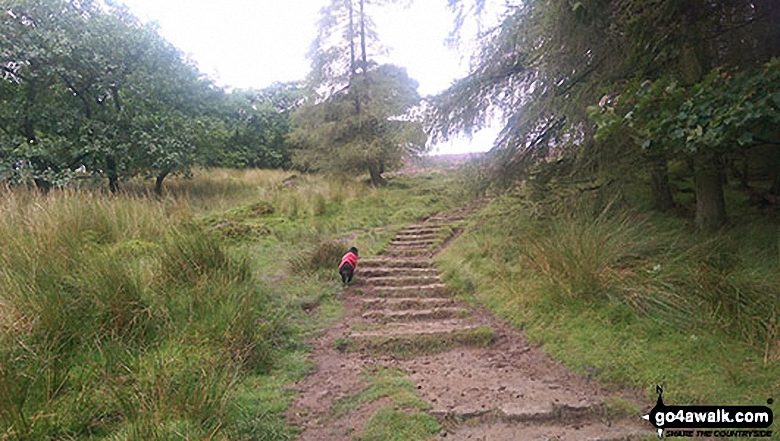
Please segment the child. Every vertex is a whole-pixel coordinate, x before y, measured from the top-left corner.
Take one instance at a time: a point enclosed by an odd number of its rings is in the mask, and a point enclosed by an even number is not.
[[[342,280],[342,284],[347,284],[351,282],[357,262],[358,258],[358,248],[352,247],[342,258],[341,262],[339,266],[339,272],[341,276]]]

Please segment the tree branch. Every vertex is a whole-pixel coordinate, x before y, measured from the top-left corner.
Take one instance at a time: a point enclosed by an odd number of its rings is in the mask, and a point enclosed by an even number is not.
[[[599,67],[604,61],[607,57],[603,57],[597,62],[592,64],[589,69],[585,70],[580,75],[576,77],[563,88],[556,90],[556,96],[561,96],[567,93],[575,86],[582,81],[583,81]]]
[[[72,82],[68,79],[66,75],[59,71],[58,74],[68,88],[70,90],[77,96],[84,106],[85,112],[85,116],[87,119],[91,119],[91,107],[88,100],[83,96],[83,91],[78,90]]]
[[[82,165],[83,164],[78,164],[82,161],[87,157],[93,154],[93,153],[94,152],[90,151],[80,155],[68,164],[68,168],[73,169],[74,167]]]
[[[11,69],[6,66],[0,66],[0,70],[1,70],[9,74],[22,80],[23,81],[27,81],[27,78],[24,76]]]
[[[757,144],[755,145],[761,145],[761,144],[766,145],[780,145],[780,142],[776,141],[771,141],[760,138],[754,136],[754,139],[758,141],[759,141],[760,144]]]

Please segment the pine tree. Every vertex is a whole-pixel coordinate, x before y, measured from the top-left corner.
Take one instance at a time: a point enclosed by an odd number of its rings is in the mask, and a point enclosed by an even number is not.
[[[293,119],[295,129],[289,139],[299,147],[292,160],[298,167],[338,174],[354,174],[368,171],[372,185],[385,185],[386,181],[382,175],[387,169],[400,165],[405,158],[419,154],[424,150],[427,138],[420,122],[413,114],[413,110],[420,102],[417,83],[411,79],[403,68],[391,65],[378,65],[369,58],[369,51],[377,52],[381,50],[374,27],[366,11],[371,4],[366,0],[335,0],[323,10],[318,35],[311,49],[312,71],[309,80],[308,102],[297,111]]]

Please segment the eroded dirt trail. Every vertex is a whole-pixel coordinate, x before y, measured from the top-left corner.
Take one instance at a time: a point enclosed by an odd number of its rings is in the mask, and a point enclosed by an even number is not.
[[[595,440],[630,439],[652,433],[636,415],[615,418],[608,409],[616,397],[625,402],[641,403],[637,397],[628,392],[608,391],[596,382],[572,373],[529,344],[523,336],[497,320],[485,310],[457,302],[448,292],[432,262],[435,247],[452,234],[452,225],[465,215],[466,211],[455,211],[434,216],[424,222],[407,226],[391,241],[383,255],[360,260],[356,277],[359,282],[345,293],[346,318],[315,340],[313,355],[317,371],[296,386],[300,394],[289,412],[291,420],[303,429],[302,440],[346,440],[357,434],[376,409],[388,403],[382,399],[363,405],[346,415],[333,416],[333,402],[355,394],[365,386],[362,371],[380,366],[400,368],[416,386],[418,394],[433,405],[430,411],[442,424],[441,438],[461,440]]]

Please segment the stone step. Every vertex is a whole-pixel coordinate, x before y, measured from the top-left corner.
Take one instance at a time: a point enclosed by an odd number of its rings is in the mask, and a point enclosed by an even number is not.
[[[439,225],[447,225],[455,223],[463,220],[463,217],[454,216],[456,217],[434,217],[430,218],[425,222],[430,224]]]
[[[388,245],[383,252],[385,256],[386,255],[397,253],[423,253],[429,251],[434,247],[428,244],[423,244],[421,245]]]
[[[389,247],[384,250],[383,255],[390,257],[420,257],[430,252],[430,248],[412,249],[407,249],[391,248]]]
[[[448,212],[438,213],[433,215],[425,220],[425,222],[449,222],[447,223],[455,222],[463,220],[465,216],[472,213],[474,211],[459,211],[457,212]]]
[[[436,235],[414,236],[397,236],[391,239],[390,244],[404,244],[427,243],[434,243],[441,237],[437,233]]]
[[[397,231],[396,237],[403,236],[435,235],[440,232],[441,228],[440,226],[417,226],[415,227],[411,227]]]
[[[408,309],[424,309],[451,306],[457,302],[452,298],[445,297],[423,298],[408,297],[406,298],[383,298],[373,297],[371,298],[363,298],[363,308],[368,309],[405,310]]]
[[[546,422],[552,422],[572,424],[598,418],[599,414],[598,406],[559,405],[554,403],[545,403],[529,401],[525,403],[499,403],[494,407],[481,406],[473,402],[465,402],[453,409],[446,410],[435,407],[431,411],[432,415],[449,421],[460,422],[468,422],[473,425],[475,420],[482,422],[492,422],[496,421],[522,423],[527,422],[541,423]]]
[[[433,268],[433,265],[429,258],[409,258],[407,257],[395,258],[388,256],[383,257],[376,257],[364,259],[358,262],[358,268],[364,267],[365,268],[375,267],[396,268]]]
[[[374,310],[365,313],[361,316],[365,319],[378,321],[383,323],[405,321],[440,320],[466,317],[469,313],[466,309],[458,307],[443,307],[437,308],[418,310],[417,309],[397,311],[399,310]]]
[[[363,283],[372,285],[376,287],[395,286],[431,285],[441,282],[437,275],[432,276],[424,275],[406,275],[402,273],[391,276],[370,276],[366,277],[362,276],[360,278]]]
[[[428,239],[401,239],[395,238],[389,242],[388,246],[430,246],[436,243],[436,238]]]
[[[421,397],[432,404],[431,412],[441,420],[464,426],[487,425],[498,422],[513,424],[514,428],[520,430],[525,425],[543,425],[560,424],[574,427],[584,424],[600,422],[610,419],[614,421],[635,419],[635,424],[642,425],[640,407],[644,404],[621,401],[617,407],[610,401],[609,393],[596,387],[591,390],[575,378],[560,378],[561,372],[550,372],[542,366],[532,366],[541,361],[527,342],[503,345],[508,341],[502,340],[502,346],[491,348],[476,348],[444,352],[430,358],[412,361],[405,366],[410,380],[414,382]]]
[[[448,430],[446,440],[470,440],[513,441],[517,440],[540,441],[554,440],[559,441],[624,441],[652,439],[657,438],[649,424],[645,427],[632,421],[605,422],[597,421],[578,424],[521,424],[499,420],[480,424],[464,424]]]
[[[433,353],[446,351],[458,345],[485,347],[491,345],[495,340],[494,332],[490,327],[484,326],[464,325],[463,320],[443,320],[429,323],[409,322],[395,323],[377,330],[354,332],[339,339],[336,343],[338,349],[344,351],[351,351],[366,350],[374,352],[390,353],[400,357],[411,358],[422,353]]]
[[[438,297],[448,294],[448,289],[446,285],[442,283],[436,283],[435,284],[406,286],[384,286],[376,287],[374,291],[377,297],[392,298],[417,297]]]
[[[358,269],[358,274],[362,277],[393,276],[391,275],[433,276],[438,275],[438,271],[434,268],[399,267],[367,267]]]
[[[435,239],[438,235],[440,230],[435,230],[437,231],[423,232],[423,233],[411,231],[413,232],[404,231],[398,232],[395,237],[401,239],[422,239],[420,240],[429,239]]]
[[[424,247],[429,248],[436,242],[431,240],[432,241],[416,242],[391,242],[387,244],[387,248],[407,248]]]

